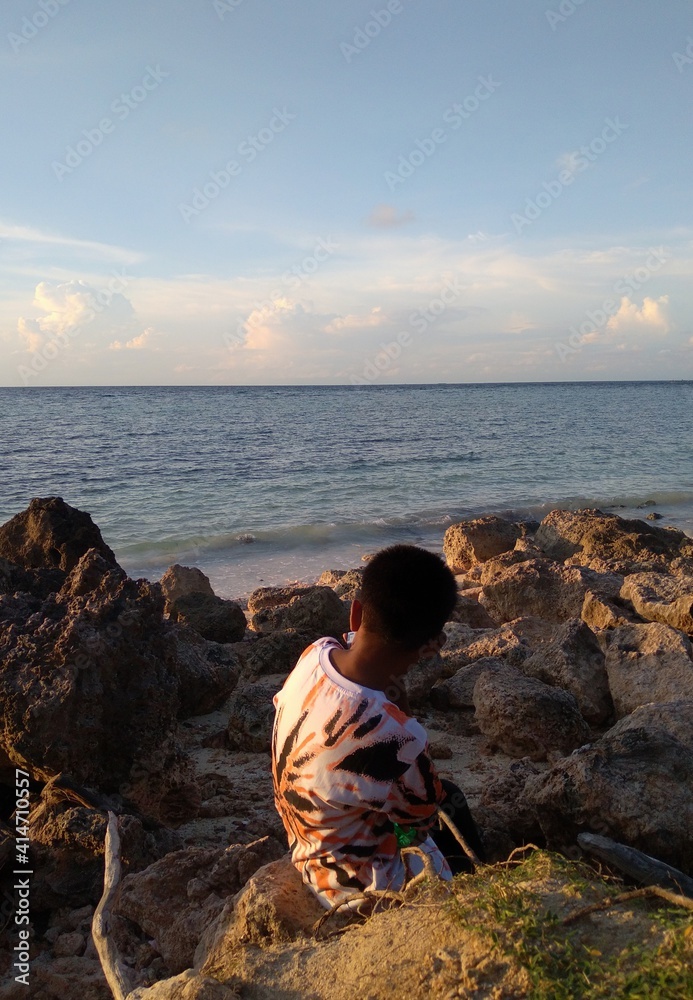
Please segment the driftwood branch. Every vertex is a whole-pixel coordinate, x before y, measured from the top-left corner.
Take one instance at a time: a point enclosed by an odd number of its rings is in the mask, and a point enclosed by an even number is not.
[[[479,867],[483,864],[461,833],[442,808],[438,808],[437,812],[438,816],[447,826],[467,856],[475,867]]]
[[[105,862],[103,894],[94,914],[92,924],[92,935],[106,980],[115,1000],[126,1000],[133,989],[133,985],[130,972],[119,959],[114,941],[109,933],[111,929],[111,907],[114,895],[121,878],[120,843],[117,818],[113,812],[108,812],[108,824],[105,841]]]
[[[588,833],[580,833],[577,838],[579,846],[585,851],[622,872],[641,885],[656,886],[693,900],[693,878],[674,868],[635,849],[599,835]]]

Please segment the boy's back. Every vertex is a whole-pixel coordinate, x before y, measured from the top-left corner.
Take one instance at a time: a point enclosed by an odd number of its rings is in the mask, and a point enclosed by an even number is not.
[[[342,675],[330,660],[330,651],[343,649],[337,639],[322,638],[307,648],[275,699],[276,714],[273,736],[273,773],[276,805],[284,824],[295,864],[325,907],[368,889],[401,888],[406,876],[393,825],[418,828],[418,843],[430,854],[437,869],[448,879],[451,875],[444,858],[427,834],[444,793],[427,750],[426,734],[421,725],[386,698],[384,691],[366,687]]]

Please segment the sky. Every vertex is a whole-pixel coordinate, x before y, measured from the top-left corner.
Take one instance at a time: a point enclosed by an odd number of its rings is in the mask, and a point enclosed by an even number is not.
[[[347,0],[330,5],[316,0],[127,0],[98,4],[84,0],[5,0],[0,9],[0,263],[0,385],[9,386],[82,385],[364,384],[693,378],[693,197],[692,187],[693,11],[689,0]]]

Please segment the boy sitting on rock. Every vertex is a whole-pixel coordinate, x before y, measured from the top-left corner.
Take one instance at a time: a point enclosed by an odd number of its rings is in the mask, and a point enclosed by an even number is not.
[[[440,780],[431,759],[425,730],[411,715],[402,680],[410,666],[438,651],[445,639],[441,631],[457,600],[455,578],[439,556],[414,546],[396,545],[378,552],[365,567],[360,598],[351,604],[350,626],[356,636],[346,649],[336,638],[321,638],[306,649],[274,700],[276,711],[273,734],[273,773],[275,802],[288,836],[293,862],[325,908],[368,890],[401,889],[416,866],[406,869],[399,845],[411,842],[428,854],[441,877],[449,880],[453,873],[472,869],[455,838],[447,828],[436,829],[438,806],[442,807],[478,855],[483,856],[480,839],[462,792],[453,783]]]

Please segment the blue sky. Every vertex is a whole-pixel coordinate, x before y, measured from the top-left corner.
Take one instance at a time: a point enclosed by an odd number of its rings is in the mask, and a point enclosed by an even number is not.
[[[693,13],[687,0],[455,0],[319,3],[315,0],[122,0],[117,4],[87,4],[85,0],[10,0],[0,11],[0,109],[4,149],[0,165],[0,381],[2,385],[312,383],[693,378],[693,252],[690,109],[693,96]]]

